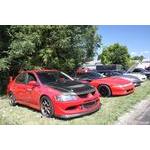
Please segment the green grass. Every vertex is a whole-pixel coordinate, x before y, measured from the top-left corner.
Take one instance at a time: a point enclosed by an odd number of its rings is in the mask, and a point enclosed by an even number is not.
[[[136,88],[135,92],[132,94],[126,96],[107,98],[101,98],[102,107],[99,111],[91,115],[78,118],[66,121],[53,118],[54,119],[48,118],[43,118],[40,113],[40,112],[35,111],[26,107],[19,106],[13,107],[9,106],[8,99],[4,96],[0,98],[0,124],[50,124],[59,125],[82,124],[87,124],[85,125],[94,124],[113,124],[118,118],[119,117],[130,110],[134,105],[147,97],[149,97],[150,99],[150,81],[146,81],[146,82],[142,84],[142,86]]]

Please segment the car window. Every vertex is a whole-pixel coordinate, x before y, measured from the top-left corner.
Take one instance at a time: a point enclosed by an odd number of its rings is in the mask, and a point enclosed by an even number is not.
[[[28,77],[27,82],[28,83],[31,81],[37,81],[36,77],[31,73],[28,73]]]
[[[44,84],[51,82],[56,82],[57,80],[57,73],[45,72],[40,72],[42,73],[38,73],[38,76],[41,82]]]
[[[133,73],[134,72],[141,72],[141,70],[139,69],[134,69]]]
[[[87,78],[89,76],[86,74],[80,74],[79,73],[78,78],[83,79],[83,78]]]
[[[17,76],[16,81],[16,83],[21,84],[26,84],[27,74],[25,73],[21,73],[21,74]]]
[[[38,72],[37,74],[39,79],[43,84],[47,84],[57,82],[61,81],[59,82],[64,82],[65,79],[65,81],[68,80],[73,80],[71,77],[66,74],[62,72],[54,71],[55,72],[49,71],[51,72]]]
[[[101,77],[101,74],[100,74],[96,72],[91,72],[87,73],[89,75],[87,76],[93,77],[97,78],[96,77],[98,78]]]
[[[96,79],[102,77],[103,77],[103,75],[95,72],[90,72],[88,73],[80,74],[78,77],[81,79],[87,78],[92,79]]]
[[[105,75],[104,71],[103,73],[99,73],[102,75]]]
[[[106,72],[105,71],[104,75],[109,76],[111,76],[111,74]]]
[[[106,72],[101,73],[106,76],[110,76],[110,74]]]
[[[112,72],[112,75],[117,76],[122,74],[118,72]]]
[[[133,72],[138,72],[138,70],[136,69],[134,69]]]

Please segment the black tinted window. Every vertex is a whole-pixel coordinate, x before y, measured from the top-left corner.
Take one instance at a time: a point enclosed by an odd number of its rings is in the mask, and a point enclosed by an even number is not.
[[[117,72],[112,72],[112,75],[117,76],[117,75],[121,75],[121,73]]]
[[[29,83],[31,81],[37,81],[35,76],[31,73],[28,73],[28,78],[27,83]]]
[[[26,79],[27,75],[26,73],[23,73],[19,75],[16,79],[16,83],[25,84],[26,83]]]
[[[49,72],[50,73],[46,72],[41,72],[43,73],[38,73],[38,76],[41,82],[44,84],[52,82],[56,82],[57,80],[57,73],[53,73]]]
[[[86,74],[81,74],[77,76],[81,79],[86,78],[89,76]]]
[[[61,72],[56,71],[54,72],[50,72],[52,71],[48,72],[38,72],[37,74],[39,79],[43,84],[47,84],[60,81],[69,80],[74,80],[72,78]]]
[[[138,69],[134,69],[133,73],[134,72],[142,72],[142,70]]]
[[[103,72],[105,73],[101,73],[106,76],[111,76],[111,74],[107,72]]]
[[[88,76],[92,77],[96,77],[99,78],[103,76],[96,72],[91,72],[87,74],[89,75]]]
[[[81,79],[86,78],[93,79],[96,78],[94,79],[99,78],[101,77],[101,75],[95,72],[88,72],[90,73],[80,74],[78,77]]]

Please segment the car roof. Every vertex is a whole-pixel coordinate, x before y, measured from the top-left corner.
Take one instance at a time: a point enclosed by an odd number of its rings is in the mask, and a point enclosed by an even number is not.
[[[35,70],[28,70],[20,72],[22,73],[31,73],[44,72],[58,72],[58,70],[54,69],[37,69]]]

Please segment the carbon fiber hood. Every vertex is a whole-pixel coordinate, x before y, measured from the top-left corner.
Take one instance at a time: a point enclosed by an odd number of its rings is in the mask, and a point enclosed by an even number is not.
[[[50,87],[55,89],[61,92],[73,92],[77,94],[78,95],[90,93],[95,91],[95,89],[89,85],[88,84],[84,84],[80,82],[76,81],[66,81],[64,82],[59,82],[51,83],[47,86],[51,86]]]

